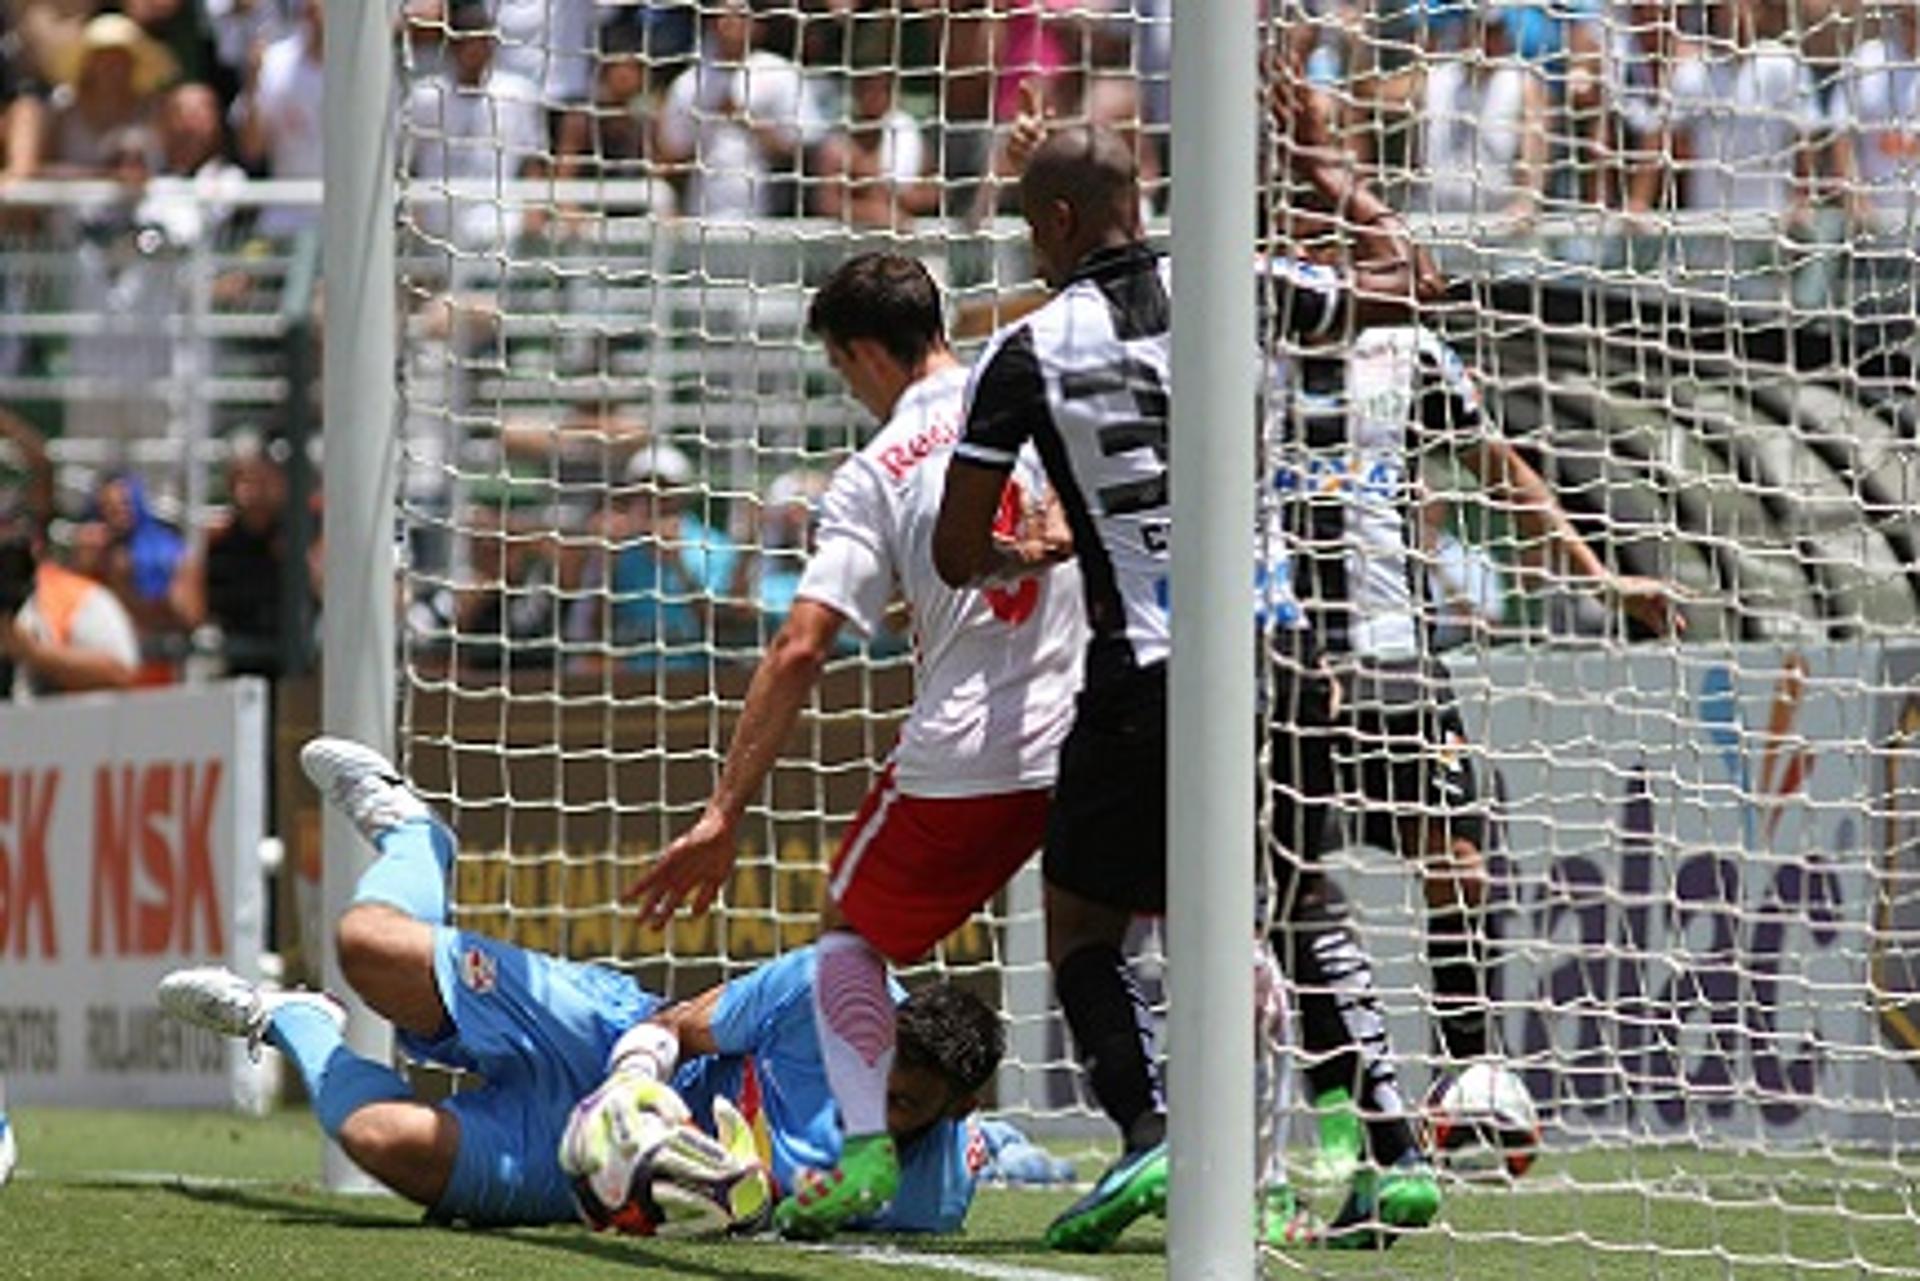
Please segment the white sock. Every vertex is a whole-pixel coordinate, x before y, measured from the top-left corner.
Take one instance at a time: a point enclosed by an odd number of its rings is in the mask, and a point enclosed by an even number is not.
[[[815,1018],[827,1076],[848,1137],[886,1133],[887,1082],[895,1055],[896,1024],[894,1004],[888,991],[886,962],[864,939],[850,932],[834,931],[823,935],[817,945],[817,971],[813,991]]]

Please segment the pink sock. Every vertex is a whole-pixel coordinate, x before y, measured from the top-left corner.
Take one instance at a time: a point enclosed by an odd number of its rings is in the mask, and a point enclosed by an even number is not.
[[[888,989],[886,962],[864,939],[850,932],[834,931],[823,935],[817,945],[817,971],[813,991],[816,1022],[827,1077],[849,1137],[885,1133],[887,1084],[895,1053],[895,1008]]]

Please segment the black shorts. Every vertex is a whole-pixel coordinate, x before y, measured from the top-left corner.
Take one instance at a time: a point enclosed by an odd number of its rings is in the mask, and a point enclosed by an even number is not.
[[[1443,851],[1463,837],[1478,846],[1484,843],[1484,813],[1459,708],[1445,670],[1435,663],[1413,663],[1338,667],[1342,695],[1334,746],[1343,803],[1339,807],[1340,836],[1418,860],[1430,850]]]
[[[1077,698],[1075,721],[1062,748],[1042,861],[1046,882],[1091,901],[1133,912],[1158,913],[1165,908],[1167,867],[1167,714],[1165,665],[1160,664],[1085,688]]]
[[[1074,724],[1062,748],[1043,861],[1044,878],[1051,884],[1094,902],[1139,914],[1165,911],[1168,873],[1167,718],[1166,668],[1161,665],[1097,683],[1079,695]],[[1330,682],[1317,674],[1298,681],[1283,673],[1269,687],[1276,714],[1265,723],[1264,768],[1268,785],[1261,813],[1261,841],[1281,902],[1291,902],[1299,882],[1298,865],[1316,862],[1330,841],[1335,777],[1335,731],[1326,714]]]

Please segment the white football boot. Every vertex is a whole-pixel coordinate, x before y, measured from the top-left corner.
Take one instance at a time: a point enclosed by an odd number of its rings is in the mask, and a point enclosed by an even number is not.
[[[436,821],[433,812],[408,786],[394,765],[377,751],[347,739],[322,736],[310,740],[300,751],[301,768],[325,798],[351,820],[361,835],[371,843],[383,832],[407,822],[421,820]]]
[[[346,1011],[337,1000],[323,993],[303,990],[272,990],[221,967],[203,967],[172,971],[160,981],[157,991],[159,1004],[164,1011],[181,1021],[245,1041],[251,1054],[257,1056],[273,1013],[290,1005],[305,1004],[321,1010],[338,1028],[345,1029]]]

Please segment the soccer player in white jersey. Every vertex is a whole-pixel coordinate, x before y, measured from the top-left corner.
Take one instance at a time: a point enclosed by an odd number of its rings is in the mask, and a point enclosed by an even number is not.
[[[1319,799],[1358,839],[1414,860],[1423,871],[1435,1020],[1443,1054],[1464,1065],[1490,1050],[1485,988],[1483,814],[1450,681],[1429,652],[1418,526],[1419,462],[1428,452],[1451,452],[1473,473],[1529,539],[1537,539],[1576,577],[1609,594],[1626,612],[1656,634],[1681,630],[1682,620],[1664,583],[1612,573],[1574,529],[1543,479],[1488,420],[1472,373],[1437,334],[1415,327],[1369,328],[1340,346],[1307,346],[1275,364],[1269,398],[1269,475],[1263,490],[1268,624],[1283,669],[1325,673],[1339,693],[1297,728],[1295,753],[1275,763],[1281,794]],[[1309,1067],[1324,1156],[1334,1166],[1358,1162],[1361,1142],[1346,1082],[1317,1065]]]
[[[1082,646],[1077,577],[1064,533],[1052,538],[1039,501],[1045,486],[1037,460],[1019,459],[996,488],[995,539],[1006,555],[1006,573],[976,588],[950,589],[935,576],[930,542],[953,445],[960,435],[965,372],[946,343],[938,288],[918,261],[892,254],[866,254],[844,263],[814,297],[808,320],[855,397],[886,426],[835,472],[823,503],[816,544],[790,614],[755,674],[715,791],[698,819],[631,890],[644,917],[661,923],[686,899],[703,912],[732,874],[739,823],[767,777],[843,628],[874,632],[897,594],[911,607],[917,658],[915,699],[894,753],[845,833],[831,869],[821,935],[817,1019],[828,1073],[848,1134],[836,1168],[804,1176],[776,1211],[776,1226],[789,1236],[822,1237],[891,1198],[899,1168],[885,1122],[894,1033],[885,962],[915,962],[997,891],[1042,843],[1058,751],[1071,721]]]
[[[1133,151],[1108,129],[1077,127],[1057,133],[1036,150],[1022,179],[1022,200],[1037,266],[1058,294],[1042,308],[996,334],[969,383],[967,427],[950,470],[933,551],[942,576],[951,585],[990,580],[1018,566],[990,535],[1001,483],[1030,444],[1039,452],[1065,513],[1080,564],[1089,633],[1085,683],[1062,755],[1045,856],[1048,950],[1058,995],[1095,1095],[1122,1133],[1126,1151],[1090,1193],[1049,1226],[1048,1244],[1075,1251],[1104,1249],[1134,1220],[1165,1203],[1165,1118],[1141,1003],[1120,948],[1134,914],[1163,911],[1170,859],[1165,788],[1170,311],[1166,265],[1143,241]],[[1274,939],[1300,997],[1304,1051],[1350,1084],[1366,1113],[1371,1166],[1354,1180],[1329,1244],[1391,1244],[1391,1229],[1423,1227],[1438,1213],[1439,1190],[1412,1138],[1373,991],[1370,964],[1317,867],[1323,807],[1276,806],[1267,844],[1284,920]],[[1398,297],[1402,315],[1413,296],[1416,268],[1411,253],[1392,253],[1386,209],[1362,190],[1340,189],[1333,205],[1366,230],[1367,301],[1334,272],[1289,260],[1271,262],[1265,281],[1277,317],[1292,333],[1320,335]],[[1289,756],[1294,707],[1276,707],[1274,755]]]

